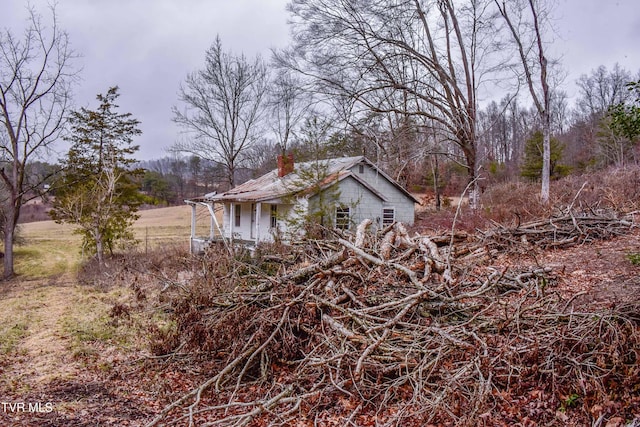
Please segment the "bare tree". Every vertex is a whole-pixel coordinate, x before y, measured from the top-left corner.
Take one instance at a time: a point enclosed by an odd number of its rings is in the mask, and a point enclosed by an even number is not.
[[[77,75],[72,63],[75,56],[69,45],[68,35],[58,27],[55,9],[51,7],[51,19],[48,26],[43,23],[41,16],[31,8],[24,36],[18,39],[10,30],[5,30],[0,36],[0,147],[2,166],[0,173],[1,180],[8,196],[1,201],[5,221],[3,225],[4,243],[4,278],[11,278],[14,274],[13,240],[22,207],[40,183],[31,181],[26,173],[28,162],[52,145],[57,140],[64,128],[66,114],[70,104],[71,86]]]
[[[524,79],[540,118],[543,137],[543,160],[541,180],[541,199],[545,204],[549,200],[551,141],[552,111],[552,93],[549,74],[550,68],[549,61],[545,52],[545,41],[543,37],[543,27],[548,23],[549,9],[545,0],[512,0],[508,2],[494,0],[500,12],[513,39],[519,59],[523,69]]]
[[[630,99],[631,94],[627,89],[626,85],[632,80],[632,74],[627,70],[622,68],[616,63],[610,71],[602,65],[591,71],[590,75],[582,74],[576,83],[580,90],[577,102],[578,113],[587,121],[593,120],[598,121],[606,114],[609,108],[617,104],[625,102]]]
[[[295,134],[296,127],[301,124],[311,109],[313,102],[313,94],[309,92],[305,91],[303,83],[300,79],[293,75],[290,70],[283,69],[276,74],[269,88],[267,106],[269,110],[269,119],[270,126],[275,135],[282,152],[285,152],[289,146],[292,138]]]
[[[234,174],[242,162],[245,151],[260,137],[258,126],[264,97],[267,87],[267,67],[258,55],[252,62],[243,55],[236,56],[223,50],[220,38],[216,37],[215,41],[206,53],[204,69],[189,74],[180,90],[180,100],[186,105],[183,110],[173,107],[174,121],[184,128],[188,139],[176,143],[173,148],[176,151],[189,153],[224,165],[229,186],[233,187],[235,183]]]
[[[574,129],[580,129],[580,139],[577,147],[572,147],[574,152],[582,154],[588,153],[592,162],[596,164],[605,164],[614,163],[620,165],[624,164],[625,159],[631,151],[632,146],[628,140],[612,132],[610,127],[611,119],[608,113],[614,106],[629,101],[631,93],[627,89],[626,84],[633,79],[631,72],[615,64],[610,71],[604,66],[599,66],[588,74],[584,74],[576,81],[579,91],[574,118]]]
[[[493,26],[493,13],[490,9],[491,1],[469,0],[462,2],[447,0],[407,0],[395,2],[348,2],[340,0],[292,0],[288,7],[293,16],[292,22],[295,44],[289,55],[280,54],[280,60],[295,69],[315,78],[318,92],[336,98],[347,98],[354,101],[354,112],[360,110],[421,117],[423,121],[437,123],[447,139],[456,145],[468,170],[470,180],[475,181],[477,171],[476,118],[478,89],[489,71],[495,70],[493,60],[496,32]]]

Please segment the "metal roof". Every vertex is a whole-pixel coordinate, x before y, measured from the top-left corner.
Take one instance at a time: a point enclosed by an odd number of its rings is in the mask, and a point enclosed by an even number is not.
[[[415,198],[390,177],[380,170],[371,162],[363,156],[356,156],[298,163],[294,165],[294,171],[282,177],[278,177],[278,169],[273,170],[258,178],[250,180],[228,191],[218,194],[209,194],[199,199],[205,199],[212,202],[260,202],[279,199],[283,197],[299,193],[309,193],[315,189],[323,189],[350,176],[385,201],[385,197],[378,191],[352,173],[350,169],[360,163],[365,163],[373,168],[412,200],[418,202]],[[317,176],[326,176],[320,184],[310,185],[303,185],[309,181],[308,174],[315,169],[319,172]]]

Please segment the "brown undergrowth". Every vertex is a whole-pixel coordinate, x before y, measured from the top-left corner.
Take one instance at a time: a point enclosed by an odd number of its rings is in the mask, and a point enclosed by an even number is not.
[[[640,415],[640,372],[637,367],[640,354],[640,301],[632,297],[612,307],[579,303],[559,287],[566,281],[564,269],[531,261],[496,266],[492,244],[502,253],[524,254],[531,242],[511,238],[524,228],[499,227],[482,235],[410,235],[398,224],[376,235],[362,228],[359,236],[340,236],[272,256],[227,255],[224,247],[213,247],[206,256],[169,261],[157,267],[156,277],[163,283],[157,301],[170,313],[175,327],[149,334],[159,370],[189,366],[187,387],[165,395],[166,405],[148,425],[474,425],[601,425],[618,420],[629,423]],[[580,237],[566,242],[567,247],[631,231],[634,222],[610,215],[601,220],[614,227],[615,233],[588,233],[595,220],[569,214],[566,228]],[[130,268],[134,283],[142,280]]]
[[[608,170],[569,176],[553,182],[550,189],[550,203],[543,203],[540,198],[540,182],[519,181],[493,184],[481,194],[479,210],[471,210],[464,198],[460,211],[456,212],[457,205],[437,212],[430,206],[424,206],[416,216],[416,224],[412,228],[420,233],[455,229],[471,232],[491,228],[496,222],[506,226],[516,226],[517,224],[560,215],[571,205],[572,211],[590,213],[611,211],[627,213],[640,212],[640,166],[630,166],[626,168],[612,168]]]
[[[17,395],[22,399],[71,402],[54,414],[26,417],[23,425],[73,425],[368,426],[459,426],[628,426],[640,424],[640,332],[639,267],[631,261],[640,250],[640,231],[637,226],[637,190],[625,187],[637,177],[627,169],[619,177],[579,179],[554,183],[554,202],[542,211],[535,207],[538,186],[503,188],[503,204],[495,200],[479,215],[463,209],[433,216],[409,233],[399,223],[377,234],[363,225],[356,235],[329,235],[323,241],[308,241],[296,247],[262,246],[253,255],[239,249],[231,256],[224,246],[214,247],[204,256],[191,256],[182,249],[164,246],[112,259],[106,269],[87,264],[78,273],[78,282],[89,292],[82,300],[111,303],[108,308],[92,303],[90,313],[71,311],[68,316],[76,320],[86,314],[87,321],[67,333],[82,345],[73,362],[84,365],[75,378],[65,378]],[[617,180],[618,190],[606,180]]]
[[[524,222],[556,215],[570,205],[575,211],[594,212],[603,210],[621,212],[631,212],[640,210],[640,166],[631,166],[627,168],[613,168],[608,170],[569,176],[554,182],[551,187],[549,204],[543,203],[540,198],[540,184],[533,182],[516,182],[493,185],[482,194],[483,216],[501,223],[516,221]]]

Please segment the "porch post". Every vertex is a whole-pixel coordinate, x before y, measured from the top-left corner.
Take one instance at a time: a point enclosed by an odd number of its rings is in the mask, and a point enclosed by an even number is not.
[[[196,236],[196,206],[195,204],[191,204],[192,211],[191,214],[191,239],[195,238]]]
[[[215,209],[213,209],[213,204],[214,203],[210,202],[208,203],[210,207],[209,211],[211,215],[210,220],[210,239],[213,240],[215,236],[215,223],[216,225],[215,216]]]
[[[256,203],[256,210],[255,231],[255,236],[256,236],[255,240],[256,244],[259,242],[260,238],[260,227],[261,207],[261,202],[257,202],[259,203]]]
[[[234,228],[234,221],[235,217],[234,213],[235,209],[235,205],[233,201],[232,200],[229,204],[229,238],[231,242],[233,242]]]
[[[191,206],[191,223],[190,246],[190,253],[194,253],[194,239],[196,235],[196,205],[192,203]]]

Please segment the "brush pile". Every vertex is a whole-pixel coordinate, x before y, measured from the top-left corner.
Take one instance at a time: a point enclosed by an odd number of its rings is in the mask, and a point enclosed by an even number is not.
[[[252,259],[222,255],[222,247],[211,251],[206,257],[197,259],[189,282],[181,285],[172,303],[180,349],[208,362],[209,379],[165,407],[149,425],[218,425],[222,426],[301,425],[400,425],[404,426],[451,425],[601,425],[618,415],[630,420],[640,413],[640,301],[594,311],[576,305],[574,299],[564,299],[553,289],[562,272],[541,265],[491,266],[494,252],[580,244],[626,231],[634,224],[628,219],[591,215],[569,215],[510,228],[501,226],[477,235],[410,236],[400,223],[374,234],[365,221],[354,236],[306,243],[300,250],[276,257],[268,255]]]
[[[633,225],[633,221],[631,217],[624,219],[610,213],[595,214],[585,213],[580,214],[568,213],[568,214],[544,220],[531,221],[513,228],[508,228],[496,223],[494,229],[482,234],[482,240],[486,241],[494,249],[507,249],[513,246],[517,247],[528,244],[540,249],[565,248],[578,244],[590,243],[596,240],[608,239],[612,237],[626,233]]]

